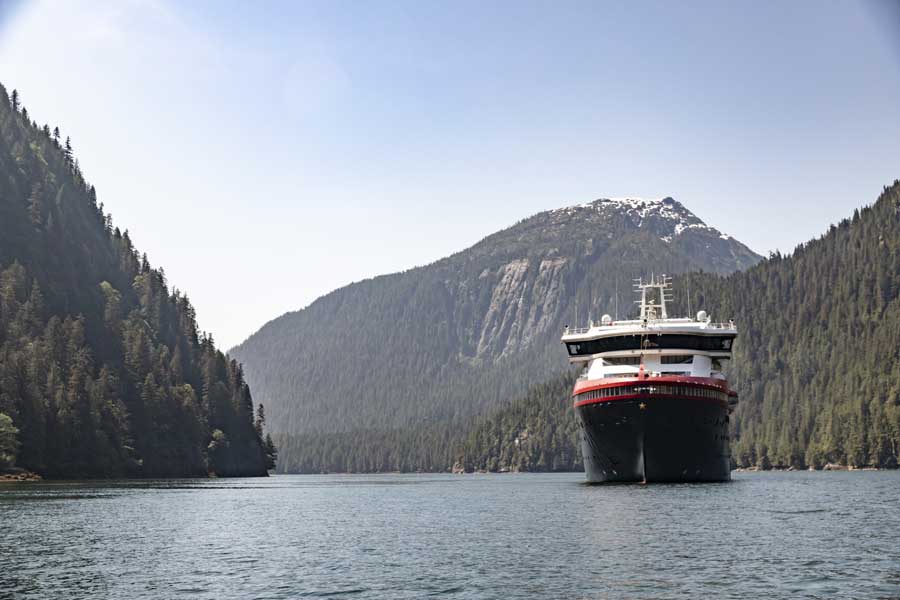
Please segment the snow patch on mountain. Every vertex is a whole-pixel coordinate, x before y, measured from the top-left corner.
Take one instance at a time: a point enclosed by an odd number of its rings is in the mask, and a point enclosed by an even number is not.
[[[726,240],[732,239],[729,235],[722,233],[706,224],[683,205],[670,197],[654,198],[620,197],[618,198],[601,198],[591,202],[558,209],[552,212],[557,215],[572,215],[589,209],[605,215],[615,212],[626,214],[637,227],[641,228],[647,223],[653,222],[654,229],[663,234],[658,238],[669,244],[674,238],[691,229],[699,229],[711,232]]]

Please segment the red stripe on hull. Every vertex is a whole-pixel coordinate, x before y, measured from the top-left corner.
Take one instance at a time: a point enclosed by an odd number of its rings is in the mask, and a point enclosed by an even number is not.
[[[644,393],[597,398],[588,399],[574,402],[574,407],[579,407],[587,405],[608,402],[615,402],[625,400],[631,400],[643,398],[654,398],[681,399],[713,403],[726,408],[728,405],[727,401],[706,397],[683,395],[661,394],[648,393]]]
[[[727,382],[720,379],[683,376],[662,376],[649,378],[609,378],[577,382],[573,391],[574,406],[578,407],[593,404],[645,398],[657,398],[680,399],[713,403],[724,407],[728,406],[727,397],[737,395],[728,389]],[[663,392],[653,389],[645,389],[639,391],[586,398],[590,393],[599,390],[646,387],[671,386],[679,389],[669,389]],[[714,397],[701,393],[694,394],[690,393],[692,388],[705,391],[710,390],[726,395],[726,398]]]
[[[590,391],[598,389],[634,386],[634,385],[675,384],[711,389],[727,393],[731,393],[725,380],[713,378],[682,376],[660,376],[640,379],[636,377],[627,379],[621,378],[611,378],[588,380],[576,382],[573,392],[573,396]]]

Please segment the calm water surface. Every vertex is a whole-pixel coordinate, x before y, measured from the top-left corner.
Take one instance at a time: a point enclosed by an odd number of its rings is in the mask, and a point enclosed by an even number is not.
[[[612,598],[845,597],[900,598],[900,472],[800,473],[738,473],[730,484],[585,486],[581,474],[479,475],[278,476],[267,479],[0,484],[0,598],[284,598],[353,596],[359,598]]]

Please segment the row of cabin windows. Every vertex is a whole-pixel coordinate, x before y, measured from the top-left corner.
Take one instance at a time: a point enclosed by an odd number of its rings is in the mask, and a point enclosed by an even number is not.
[[[646,393],[654,395],[699,397],[727,401],[727,393],[714,389],[663,384],[659,385],[642,384],[637,386],[623,386],[595,389],[578,395],[576,400],[580,401]]]
[[[605,365],[631,365],[636,366],[641,363],[641,356],[630,356],[628,357],[613,357],[603,359]],[[661,355],[661,364],[692,364],[693,360],[693,355]]]
[[[641,363],[641,356],[631,356],[629,357],[610,357],[602,359],[604,366],[639,366]],[[683,364],[688,365],[693,364],[693,355],[661,355],[661,364]],[[712,359],[711,366],[713,371],[721,371],[722,367],[720,359]],[[666,374],[678,374],[676,373],[663,373]]]

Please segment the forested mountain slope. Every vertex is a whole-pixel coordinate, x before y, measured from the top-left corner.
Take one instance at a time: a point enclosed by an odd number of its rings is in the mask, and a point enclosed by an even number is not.
[[[723,273],[754,265],[760,258],[742,244],[706,225],[672,198],[654,200],[606,199],[536,215],[489,237],[470,248],[431,265],[356,283],[324,296],[302,310],[276,318],[231,352],[244,364],[256,396],[267,408],[271,430],[283,434],[318,434],[309,443],[322,443],[320,434],[364,429],[381,431],[446,422],[459,422],[511,398],[563,368],[566,362],[558,346],[559,330],[579,312],[586,321],[588,306],[610,305],[617,282],[611,274],[617,272],[623,305],[630,301],[631,277],[654,270],[677,273],[698,268]],[[292,448],[304,445],[296,439],[282,450],[281,457],[290,463]]]
[[[693,290],[692,306],[705,308],[717,317],[734,319],[740,331],[729,376],[741,399],[732,420],[733,455],[738,466],[794,468],[821,467],[829,462],[853,466],[897,467],[900,456],[900,182],[893,183],[873,205],[854,212],[853,217],[833,226],[821,237],[800,246],[789,256],[774,255],[752,269],[726,277],[697,274],[675,280],[676,286]],[[545,389],[479,420],[457,453],[457,459],[469,469],[499,469],[546,470],[570,463],[572,454],[579,452],[577,437],[553,434],[573,431],[574,417],[571,410],[570,381],[556,379]]]
[[[467,472],[478,471],[541,471],[582,471],[583,466],[580,442],[581,436],[571,401],[571,392],[577,375],[575,370],[570,370],[532,388],[522,397],[488,414],[476,419],[469,428],[458,436],[453,454],[454,468]]]
[[[463,471],[570,471],[583,469],[579,443],[579,432],[569,399],[576,376],[575,371],[565,371],[545,382],[534,385],[521,396],[488,412],[457,423],[446,422],[388,430],[365,429],[342,433],[278,435],[278,450],[283,456],[278,465],[279,472],[294,473],[361,472],[439,472],[453,469]]]
[[[85,181],[68,139],[61,141],[58,130],[34,123],[14,92],[11,97],[0,85],[0,413],[7,415],[2,434],[6,449],[0,460],[9,463],[15,453],[18,466],[49,476],[66,477],[225,475],[265,475],[268,460],[253,413],[253,403],[240,366],[215,348],[212,338],[198,335],[194,310],[184,293],[168,290],[163,270],[152,268],[97,202],[95,189]]]
[[[895,181],[872,206],[859,210],[818,239],[798,247],[790,257],[775,255],[757,268],[730,278],[693,277],[691,285],[698,293],[693,306],[706,305],[719,314],[732,316],[742,329],[734,362],[733,381],[742,396],[733,420],[735,457],[740,465],[802,466],[838,462],[849,465],[896,466],[900,447],[900,182]]]

